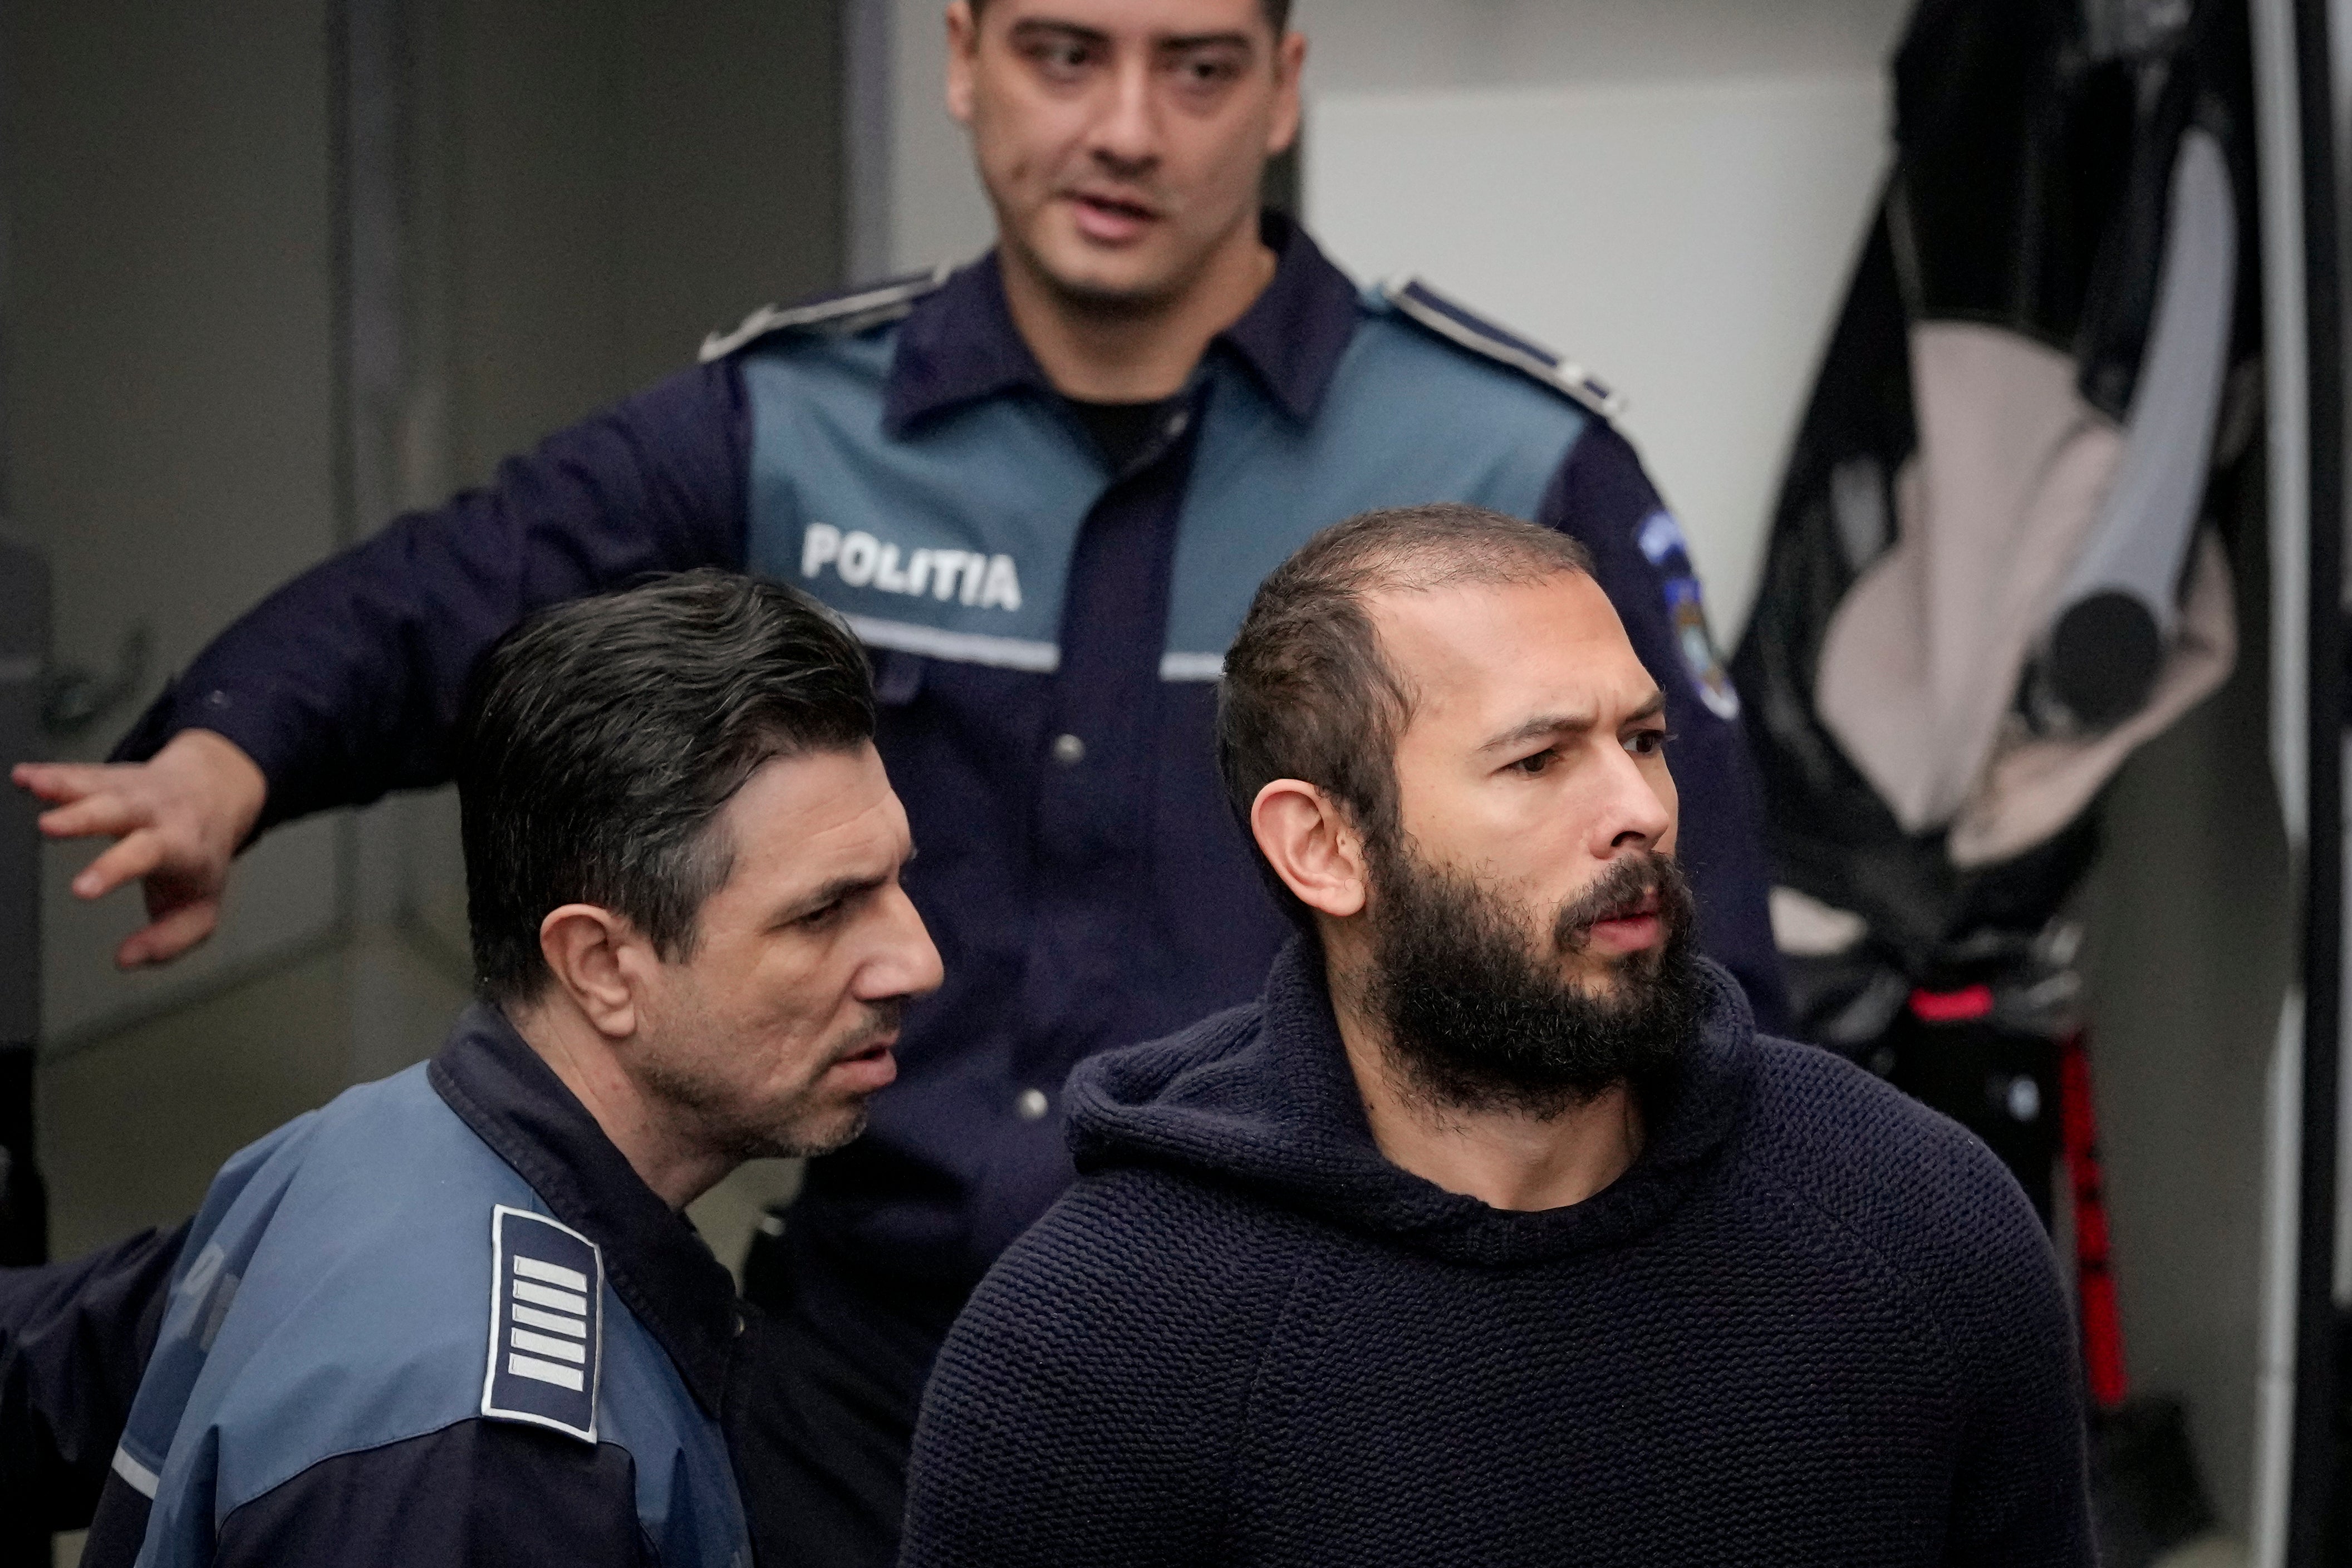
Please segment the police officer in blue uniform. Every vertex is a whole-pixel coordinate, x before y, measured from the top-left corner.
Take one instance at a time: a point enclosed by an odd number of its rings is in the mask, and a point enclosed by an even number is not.
[[[1360,291],[1293,223],[1257,209],[1263,165],[1296,134],[1304,47],[1281,0],[956,0],[949,5],[950,106],[971,127],[1001,243],[981,261],[751,319],[706,345],[703,363],[506,463],[490,486],[407,518],[280,590],[205,650],[137,727],[111,768],[19,770],[55,806],[47,831],[121,837],[76,885],[89,894],[144,876],[156,921],[124,945],[126,962],[163,958],[208,931],[234,847],[280,821],[447,778],[457,697],[481,649],[530,609],[654,570],[723,563],[793,582],[844,613],[875,658],[882,750],[923,851],[909,883],[946,956],[947,988],[908,1016],[902,1081],[879,1100],[866,1136],[811,1166],[803,1195],[756,1248],[751,1293],[777,1312],[776,1446],[803,1455],[813,1562],[887,1561],[916,1404],[936,1345],[979,1274],[1071,1179],[1057,1099],[1070,1065],[1092,1051],[1160,1035],[1255,994],[1285,931],[1221,796],[1210,738],[1220,657],[1261,577],[1311,533],[1366,507],[1456,498],[1545,522],[1583,540],[1639,653],[1665,688],[1701,946],[1735,973],[1767,1023],[1782,1012],[1750,768],[1681,536],[1591,377],[1417,284]]]
[[[854,1136],[869,1096],[887,1081],[903,1004],[938,984],[939,956],[898,877],[912,844],[870,738],[875,711],[861,651],[829,615],[790,588],[706,570],[543,612],[494,652],[470,723],[461,784],[476,967],[483,993],[433,1061],[345,1093],[235,1155],[215,1180],[173,1270],[160,1328],[83,1554],[89,1568],[216,1568],[455,1564],[748,1568],[771,1475],[743,1419],[746,1342],[732,1281],[677,1211],[750,1155],[812,1154]]]

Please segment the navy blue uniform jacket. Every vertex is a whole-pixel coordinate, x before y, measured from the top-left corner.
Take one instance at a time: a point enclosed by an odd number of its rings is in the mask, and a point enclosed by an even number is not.
[[[870,1131],[848,1150],[814,1162],[793,1234],[894,1283],[960,1295],[1071,1180],[1056,1103],[1070,1067],[1092,1051],[1157,1037],[1253,994],[1286,933],[1223,800],[1212,750],[1215,673],[1258,580],[1315,530],[1370,507],[1460,498],[1547,522],[1582,539],[1640,653],[1667,693],[1685,862],[1701,904],[1701,941],[1773,1016],[1781,1008],[1750,769],[1678,534],[1627,443],[1570,394],[1504,361],[1527,352],[1462,316],[1433,328],[1355,288],[1296,228],[1268,220],[1280,266],[1262,298],[1214,343],[1164,429],[1117,474],[1049,385],[1012,324],[992,259],[931,284],[751,326],[707,362],[502,465],[494,486],[398,522],[271,596],[201,654],[122,748],[142,758],[184,727],[217,730],[257,760],[270,785],[265,823],[449,778],[451,727],[477,656],[530,610],[656,571],[720,563],[794,581],[845,612],[876,654],[882,755],[921,850],[908,883],[945,957],[946,988],[908,1013],[898,1082],[876,1101]]]
[[[752,1538],[736,1465],[756,1499],[763,1468],[740,1451],[735,1367],[751,1351],[730,1278],[685,1221],[646,1186],[569,1092],[494,1009],[475,1008],[433,1061],[347,1092],[234,1155],[215,1180],[173,1270],[155,1344],[112,1461],[82,1561],[94,1568],[217,1568],[471,1563],[574,1568],[750,1568]]]
[[[2070,1316],[2051,1249],[2025,1197],[1988,1149],[1960,1128],[1828,1052],[1757,1035],[1736,988],[1710,968],[1709,1005],[1670,1085],[1645,1098],[1648,1141],[1630,1170],[1595,1197],[1549,1213],[1502,1212],[1390,1165],[1373,1141],[1311,947],[1282,958],[1262,998],[1169,1040],[1097,1056],[1072,1076],[1070,1120],[1082,1178],[981,1284],[947,1342],[926,1395],[911,1466],[902,1568],[1288,1568],[1717,1565],[1867,1568],[2087,1568],[2093,1558]]]

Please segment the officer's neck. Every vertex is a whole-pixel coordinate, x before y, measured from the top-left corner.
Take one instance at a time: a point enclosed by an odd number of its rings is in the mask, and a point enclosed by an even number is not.
[[[1069,397],[1097,402],[1141,403],[1171,397],[1182,389],[1212,340],[1243,316],[1274,276],[1277,259],[1261,238],[1254,214],[1214,249],[1192,281],[1160,302],[1111,306],[1086,298],[1055,283],[1016,245],[1000,246],[1000,269],[1013,323],[1055,390]]]
[[[537,1002],[507,1009],[516,1030],[574,1096],[641,1179],[674,1210],[681,1209],[718,1184],[741,1161],[717,1140],[702,1135],[692,1119],[627,1071],[612,1045],[556,985]]]

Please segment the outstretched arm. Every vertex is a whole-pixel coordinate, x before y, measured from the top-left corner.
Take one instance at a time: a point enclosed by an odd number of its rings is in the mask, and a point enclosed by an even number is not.
[[[52,807],[38,819],[42,832],[52,838],[113,837],[117,841],[75,877],[72,890],[83,899],[96,898],[133,880],[142,881],[149,921],[119,946],[116,962],[127,968],[166,960],[206,939],[217,925],[231,859],[253,831],[266,800],[268,787],[259,768],[237,745],[208,729],[184,729],[143,764],[23,764],[13,770],[13,780]]]
[[[451,772],[450,737],[475,661],[498,637],[532,610],[657,572],[743,562],[748,416],[736,368],[725,361],[682,373],[501,465],[495,482],[432,512],[411,514],[278,591],[210,644],[136,725],[108,767],[21,765],[13,779],[52,806],[40,821],[49,837],[111,837],[118,841],[74,881],[77,895],[94,899],[132,880],[144,881],[151,923],[124,942],[117,959],[127,967],[172,959],[211,934],[233,853],[257,831],[312,811],[444,781]]]

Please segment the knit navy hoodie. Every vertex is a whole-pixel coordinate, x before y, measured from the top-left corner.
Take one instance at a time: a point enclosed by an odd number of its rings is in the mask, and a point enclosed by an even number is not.
[[[1646,1150],[1611,1188],[1567,1209],[1514,1214],[1447,1192],[1386,1162],[1373,1144],[1312,950],[1295,944],[1277,963],[1263,999],[1160,1042],[1098,1057],[1078,1069],[1066,1094],[1081,1181],[995,1265],[952,1331],[929,1384],[914,1449],[903,1563],[912,1568],[1160,1564],[2085,1564],[2092,1562],[2072,1333],[2050,1249],[2027,1202],[1992,1155],[1959,1128],[1826,1052],[1757,1035],[1735,983],[1709,966],[1705,1022],[1650,1116]]]

